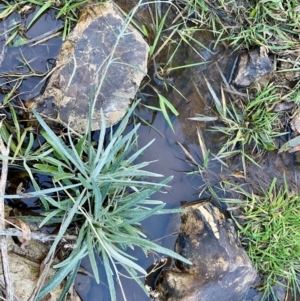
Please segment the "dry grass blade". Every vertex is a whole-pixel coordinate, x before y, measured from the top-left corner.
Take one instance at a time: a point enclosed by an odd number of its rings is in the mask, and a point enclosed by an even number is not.
[[[221,76],[222,80],[225,85],[227,89],[230,89],[230,85],[227,80],[224,74],[220,68],[218,64],[216,64],[216,66]]]
[[[7,248],[7,242],[5,236],[0,236],[0,243],[2,263],[3,272],[5,281],[6,291],[6,301],[14,301],[14,291],[12,281],[10,275],[8,255]],[[0,194],[4,196],[6,187],[8,168],[8,159],[4,158],[2,160],[2,169],[0,183]],[[5,229],[5,217],[4,202],[4,198],[0,198],[0,230]],[[0,151],[3,156],[8,156],[10,149],[10,144],[12,136],[10,136],[6,148],[1,136],[0,139]],[[3,125],[1,121],[0,127]]]
[[[1,278],[0,280],[0,291],[4,296],[5,292],[5,284]],[[12,300],[17,301],[22,301],[24,300],[20,300],[16,295],[14,295],[14,299]],[[2,299],[0,300],[4,300],[6,299]]]
[[[53,241],[56,239],[57,235],[55,235],[44,233],[39,233],[31,232],[30,235],[32,239],[41,241],[42,242],[46,242]],[[0,235],[7,236],[16,236],[20,237],[24,234],[23,233],[21,230],[15,229],[9,228],[11,229],[0,230]],[[75,235],[64,235],[62,238],[63,241],[73,241],[77,239],[77,236]]]
[[[222,106],[223,112],[226,112],[226,101],[225,97],[224,90],[223,86],[221,84],[221,94]]]
[[[47,262],[43,261],[40,267],[40,273],[39,278],[33,291],[31,296],[28,301],[35,301],[36,299],[36,297],[42,288],[45,282],[50,268],[54,258],[55,253],[54,252],[51,256],[50,260]]]
[[[203,158],[206,158],[207,156],[207,148],[205,143],[204,140],[201,130],[199,130],[198,126],[197,129],[197,133],[199,145],[202,153]]]
[[[63,29],[63,26],[58,26],[58,27],[48,32],[44,33],[43,34],[33,38],[23,43],[22,46],[29,44],[33,44],[30,46],[34,46],[42,43],[50,39],[59,35],[61,30]]]
[[[193,157],[181,143],[177,141],[177,144],[181,147],[187,158],[191,160],[194,164],[198,166],[199,165]]]
[[[205,76],[203,76],[209,90],[212,96],[216,106],[218,108],[221,110],[222,110],[222,106],[221,103],[218,98],[214,90],[210,84],[207,80]]]
[[[187,118],[190,120],[197,121],[207,122],[214,121],[218,120],[218,117],[205,116],[200,114],[196,114],[196,117]]]
[[[212,155],[214,158],[211,160],[217,160],[218,161],[223,165],[228,168],[228,165],[221,159],[222,158],[213,154]]]

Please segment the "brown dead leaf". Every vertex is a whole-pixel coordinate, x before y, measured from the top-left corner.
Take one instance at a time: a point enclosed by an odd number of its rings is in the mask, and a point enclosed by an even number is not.
[[[22,243],[21,247],[24,251],[25,249],[25,248],[29,243],[29,242],[31,239],[31,231],[29,225],[23,221],[19,219],[17,219],[19,224],[22,231]]]
[[[236,178],[243,179],[245,179],[246,178],[243,171],[236,170],[238,171],[233,171],[235,172],[230,175],[234,177]]]
[[[278,103],[273,107],[272,112],[280,112],[284,111],[291,110],[295,107],[295,103],[292,103],[290,102],[285,101],[283,102]]]
[[[20,10],[21,15],[22,13],[26,13],[28,11],[33,9],[33,5],[27,5],[23,6]]]
[[[21,220],[15,217],[7,217],[6,220],[7,223],[12,225],[16,228],[22,231],[21,242],[22,242],[21,247],[24,251],[25,249],[25,248],[29,243],[29,242],[31,239],[31,230],[28,224]]]

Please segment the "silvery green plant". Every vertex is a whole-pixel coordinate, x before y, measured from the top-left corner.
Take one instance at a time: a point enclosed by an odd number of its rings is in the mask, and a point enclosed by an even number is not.
[[[178,259],[189,264],[190,262],[176,253],[160,246],[148,240],[140,228],[140,222],[153,215],[181,211],[164,209],[165,204],[161,201],[148,199],[151,195],[164,187],[171,178],[167,178],[158,183],[153,182],[148,179],[162,176],[143,169],[151,162],[135,164],[135,160],[152,142],[139,150],[135,149],[138,136],[137,132],[139,125],[135,126],[128,134],[123,133],[134,107],[133,105],[114,133],[106,134],[105,119],[102,113],[102,125],[98,141],[93,141],[90,129],[80,138],[73,138],[68,130],[67,142],[55,134],[39,115],[33,111],[36,118],[43,129],[40,134],[46,139],[42,152],[25,153],[23,157],[23,164],[29,175],[36,191],[30,195],[38,195],[45,209],[46,218],[41,222],[40,227],[50,222],[52,218],[62,217],[62,222],[56,238],[52,245],[45,261],[51,258],[62,238],[70,228],[70,224],[76,224],[79,231],[76,245],[67,259],[54,266],[57,270],[56,274],[41,290],[35,300],[39,300],[69,276],[66,289],[59,300],[63,300],[75,276],[83,257],[88,256],[91,264],[96,281],[100,282],[96,256],[101,256],[105,270],[112,300],[116,300],[116,295],[114,287],[114,275],[121,284],[117,265],[123,267],[134,280],[145,290],[144,286],[140,279],[140,274],[146,275],[146,271],[135,262],[135,258],[127,253],[125,249],[139,247],[144,251],[145,255],[150,251],[161,253]],[[42,191],[32,175],[37,170],[53,178],[53,188]],[[125,301],[126,297],[121,286]]]

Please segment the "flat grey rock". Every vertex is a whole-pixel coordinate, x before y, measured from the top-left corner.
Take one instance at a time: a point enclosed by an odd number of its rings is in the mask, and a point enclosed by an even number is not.
[[[92,130],[100,129],[101,125],[100,114],[100,108],[104,113],[107,127],[115,124],[122,119],[137,91],[141,81],[147,72],[147,60],[149,47],[139,32],[129,24],[125,25],[127,21],[112,2],[100,5],[88,5],[81,10],[78,23],[63,44],[56,62],[56,66],[47,84],[44,93],[36,100],[35,109],[41,114],[65,125],[70,124],[71,128],[79,132],[85,132],[88,122],[91,99],[96,99],[92,114]]]

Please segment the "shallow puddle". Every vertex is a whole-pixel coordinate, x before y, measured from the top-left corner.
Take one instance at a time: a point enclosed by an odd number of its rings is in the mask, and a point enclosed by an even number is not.
[[[178,142],[183,145],[200,164],[203,159],[197,135],[197,127],[203,134],[206,146],[212,153],[216,154],[224,142],[219,134],[207,130],[213,123],[196,122],[187,119],[197,114],[215,116],[211,95],[207,88],[205,77],[218,94],[221,83],[220,69],[229,80],[236,55],[222,45],[214,48],[214,38],[210,33],[199,31],[196,38],[208,48],[197,49],[198,53],[192,51],[191,47],[183,46],[178,53],[178,61],[183,64],[187,64],[191,62],[207,62],[201,65],[178,72],[174,72],[169,75],[177,89],[179,89],[183,96],[173,90],[167,93],[156,83],[152,82],[176,108],[179,112],[179,118],[170,116],[175,132],[173,133],[161,113],[156,113],[146,108],[141,104],[136,112],[139,116],[151,123],[154,129],[142,124],[138,132],[139,138],[138,142],[140,148],[155,138],[153,143],[137,161],[153,161],[147,170],[161,174],[165,177],[174,176],[168,188],[152,197],[163,201],[167,204],[167,208],[179,208],[182,202],[188,202],[198,200],[200,191],[207,185],[212,186],[217,185],[221,178],[240,183],[241,179],[232,175],[242,169],[239,157],[227,161],[229,167],[224,168],[217,160],[210,160],[208,167],[208,171],[203,179],[200,175],[188,175],[187,173],[196,170],[196,166],[190,164]],[[0,73],[25,73],[29,71],[25,61],[29,62],[34,71],[41,75],[52,67],[62,42],[60,37],[55,37],[36,46],[30,44],[20,47],[4,47],[5,38],[3,35],[0,44],[2,53]],[[253,187],[258,184],[268,187],[274,176],[282,180],[283,171],[290,182],[298,187],[299,168],[295,165],[293,155],[287,154],[278,155],[274,152],[264,155],[261,161],[261,169],[251,165],[247,165],[248,176],[247,183]],[[168,248],[173,249],[177,231],[180,224],[180,219],[178,215],[159,215],[147,219],[141,226],[148,238]],[[76,289],[83,300],[96,301],[100,300],[109,301],[110,297],[105,278],[104,269],[99,268],[101,284],[97,284],[91,275],[78,274],[76,281]],[[51,31],[61,26],[61,21],[54,18],[55,12],[51,11],[41,18],[26,34],[29,39]],[[36,75],[24,78],[20,88],[20,99],[26,100],[39,93],[44,83],[40,83],[41,79],[46,77]],[[123,277],[122,282],[127,300],[149,301],[150,299],[135,282]],[[141,251],[137,249],[131,254],[139,258],[138,263],[146,269],[159,257],[155,254],[151,254],[145,260]],[[31,13],[25,21],[20,19],[19,15],[14,14],[5,21],[0,23],[0,30],[5,32],[12,21],[22,22],[27,24],[35,13]],[[0,78],[1,88],[1,102],[16,81],[11,75],[9,84],[6,77]],[[92,275],[92,271],[88,260],[83,260],[82,265]],[[150,97],[147,104],[158,106],[156,97]],[[122,300],[121,288],[116,284],[117,300]],[[217,195],[224,198],[224,193],[216,188]],[[205,191],[200,198],[210,196]],[[156,62],[164,65],[163,58]],[[101,267],[101,258],[98,258],[99,267]],[[152,90],[147,87],[147,93]],[[11,177],[19,177],[11,174]],[[129,125],[128,130],[133,126]]]

